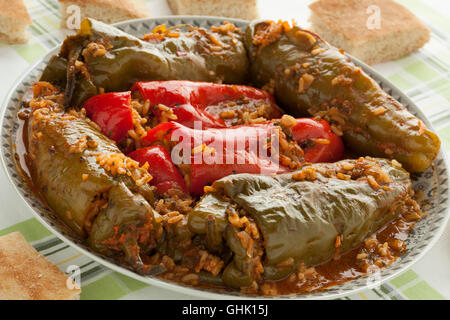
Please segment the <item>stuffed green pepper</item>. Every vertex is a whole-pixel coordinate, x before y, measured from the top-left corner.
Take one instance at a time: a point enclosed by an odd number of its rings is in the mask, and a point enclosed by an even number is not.
[[[234,287],[245,287],[260,279],[269,280],[281,280],[298,269],[301,263],[307,266],[316,265],[358,246],[369,236],[404,210],[408,210],[408,205],[412,191],[409,175],[396,160],[361,158],[357,160],[345,160],[331,164],[314,164],[304,167],[299,171],[273,176],[266,176],[246,174],[232,175],[216,181],[212,186],[213,190],[205,195],[196,206],[189,216],[189,226],[193,232],[205,235],[211,251],[227,247],[233,252],[233,258],[223,271],[222,278],[227,285]]]
[[[34,186],[46,202],[67,225],[82,238],[87,238],[93,248],[108,255],[117,256],[143,272],[151,270],[141,262],[140,257],[142,253],[148,252],[156,247],[158,238],[162,231],[161,218],[152,206],[154,202],[153,189],[148,184],[152,177],[136,162],[122,154],[113,141],[101,134],[96,125],[77,112],[65,112],[58,102],[58,95],[52,94],[49,99],[35,94],[35,98],[30,102],[31,112],[28,122],[28,147],[30,163],[30,170]],[[41,83],[34,88],[40,87],[43,92],[54,90],[50,84]]]
[[[154,80],[188,80],[233,83],[242,83],[246,80],[248,61],[240,30],[230,23],[208,29],[184,25],[167,28],[163,25],[155,28],[151,34],[145,35],[142,40],[116,28],[91,19],[84,19],[81,24],[78,34],[67,38],[64,42],[58,55],[52,57],[40,80],[58,84],[65,89],[65,106],[78,106],[89,97],[102,92],[128,90],[134,82]]]
[[[425,126],[423,122],[414,116],[402,105],[388,94],[371,78],[358,67],[340,50],[331,46],[317,35],[309,31],[281,22],[266,21],[251,23],[247,29],[245,43],[249,53],[251,79],[258,85],[273,90],[278,102],[288,112],[294,116],[302,116],[309,115],[324,118],[332,123],[335,133],[342,134],[347,145],[359,154],[396,159],[410,172],[420,172],[429,167],[439,151],[440,145],[439,138]]]

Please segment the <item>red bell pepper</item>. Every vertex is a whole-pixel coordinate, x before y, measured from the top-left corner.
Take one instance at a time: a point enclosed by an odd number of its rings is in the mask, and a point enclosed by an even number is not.
[[[170,81],[136,82],[131,91],[139,91],[142,97],[149,100],[152,106],[156,106],[162,104],[172,109],[177,118],[176,122],[180,123],[188,127],[194,128],[194,121],[201,121],[203,128],[214,127],[225,127],[230,125],[220,117],[220,113],[224,110],[223,106],[229,103],[238,105],[242,104],[242,108],[264,104],[269,108],[270,118],[277,118],[281,116],[281,111],[276,105],[273,97],[265,91],[247,86],[239,85],[228,85],[203,82],[185,81],[174,80]],[[151,108],[157,119],[161,120],[161,111],[157,108]]]
[[[187,190],[185,182],[181,174],[172,161],[169,153],[161,144],[139,149],[128,154],[129,157],[137,161],[142,166],[147,162],[149,165],[148,171],[152,176],[153,178],[150,182],[151,185],[156,186],[158,193],[163,194],[173,187],[178,188],[186,194]]]
[[[291,130],[290,134],[293,139],[298,142],[300,146],[304,151],[304,160],[307,162],[317,163],[318,162],[336,162],[342,158],[344,150],[344,146],[341,138],[332,132],[330,125],[324,120],[318,120],[307,118],[299,118],[301,119],[296,119],[297,123]]]
[[[275,125],[271,123],[238,126],[226,128],[208,128],[203,130],[193,129],[174,122],[167,122],[159,125],[150,130],[145,138],[141,141],[143,145],[149,145],[153,143],[162,143],[170,148],[174,164],[188,164],[190,181],[188,183],[188,189],[192,194],[199,195],[203,193],[203,188],[216,180],[231,174],[247,173],[275,174],[290,171],[287,167],[278,164],[264,148],[267,139],[275,132]]]
[[[104,134],[114,141],[119,142],[127,136],[127,132],[133,128],[132,112],[130,107],[131,99],[131,91],[125,92],[112,92],[99,95],[92,97],[86,101],[83,106],[85,108],[87,116],[99,126]]]
[[[141,141],[144,147],[128,154],[142,165],[147,161],[150,165],[149,172],[154,178],[151,183],[157,187],[159,193],[164,193],[173,185],[197,195],[203,193],[203,187],[227,175],[238,173],[253,173],[274,174],[289,171],[287,167],[280,165],[273,155],[278,150],[270,149],[270,155],[262,153],[261,145],[274,133],[277,121],[258,124],[227,127],[217,112],[224,101],[232,101],[258,99],[268,102],[274,108],[272,115],[281,115],[271,96],[264,91],[244,86],[223,85],[186,81],[156,81],[136,83],[132,90],[139,90],[144,98],[151,100],[153,104],[160,103],[173,108],[175,114],[179,117],[177,122],[164,122],[151,129]],[[296,125],[283,129],[304,151],[303,159],[308,162],[333,162],[341,159],[344,149],[341,138],[334,134],[326,120],[295,119]],[[102,94],[88,99],[83,106],[88,116],[99,125],[103,133],[117,142],[122,141],[133,127],[131,105],[131,91],[126,92]],[[187,186],[176,165],[190,178]],[[203,121],[202,129],[195,127],[194,121]],[[181,163],[179,158],[180,145],[184,151]],[[188,166],[181,165],[188,162]]]

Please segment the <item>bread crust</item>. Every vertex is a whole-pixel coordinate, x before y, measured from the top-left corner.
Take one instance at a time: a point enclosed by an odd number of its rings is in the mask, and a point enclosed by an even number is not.
[[[32,21],[26,7],[23,2],[23,0],[0,0],[0,41],[12,44],[19,43],[27,43],[29,36],[26,30],[28,26],[32,24]]]
[[[390,0],[320,0],[312,3],[309,7],[314,14],[333,32],[342,34],[349,41],[356,45],[381,36],[395,32],[401,32],[417,30],[429,31],[429,29],[409,10],[397,2]],[[366,13],[367,8],[372,5],[380,7],[381,21],[381,29],[372,29],[367,28],[366,23],[370,14]]]
[[[253,20],[259,18],[259,15],[256,0],[224,0],[220,1],[214,0],[167,0],[168,5],[174,14],[179,15],[201,15],[220,16],[234,18],[238,18],[246,20]]]
[[[312,30],[318,33],[326,40],[335,46],[343,49],[358,58],[369,64],[374,64],[402,57],[422,47],[430,38],[430,30],[412,13],[408,9],[392,0],[318,0],[309,6],[312,12],[310,18]],[[379,6],[380,10],[380,28],[369,29],[366,24],[370,15],[366,10],[371,5]]]
[[[68,277],[54,265],[27,243],[24,237],[18,231],[4,236],[0,237],[0,300],[10,299],[43,300],[70,300],[79,299],[80,289],[75,288],[71,290],[67,286]]]
[[[115,0],[57,0],[60,2],[62,14],[62,26],[65,27],[65,22],[68,16],[66,8],[71,5],[76,5],[80,7],[81,13],[81,19],[88,17],[93,18],[108,23],[113,23],[125,20],[150,17],[151,15],[143,0],[123,0],[119,1]]]
[[[13,36],[10,34],[0,33],[0,42],[3,42],[9,44],[23,44],[28,42],[29,38],[28,32],[24,32],[22,33],[13,35]]]
[[[23,0],[0,0],[0,16],[3,16],[18,20],[17,23],[20,23],[30,25],[32,21]]]

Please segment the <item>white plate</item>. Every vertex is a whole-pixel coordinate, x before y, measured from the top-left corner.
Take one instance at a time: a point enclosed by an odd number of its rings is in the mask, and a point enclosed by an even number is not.
[[[119,265],[116,261],[92,251],[81,239],[68,230],[54,214],[39,201],[17,169],[13,148],[19,126],[17,116],[24,95],[39,78],[50,57],[58,52],[60,48],[55,48],[26,71],[15,84],[9,92],[2,106],[1,123],[1,157],[8,176],[15,189],[41,223],[61,239],[87,256],[111,269],[146,283],[194,296],[213,299],[223,299],[252,298],[248,296],[243,296],[236,292],[227,292],[216,290],[199,289],[158,279],[154,277],[145,277],[138,274],[125,265]],[[414,189],[423,191],[430,200],[431,207],[427,210],[428,216],[420,221],[413,230],[406,241],[408,251],[391,265],[375,275],[366,276],[320,291],[308,294],[290,295],[275,297],[254,297],[260,299],[276,299],[283,298],[287,299],[336,298],[378,285],[394,277],[407,269],[421,258],[433,245],[442,233],[449,217],[448,176],[448,168],[445,154],[440,151],[432,167],[420,174],[414,176]],[[225,20],[230,21],[244,29],[248,22],[242,20],[214,17],[182,16],[169,16],[165,17],[135,20],[119,23],[118,27],[126,32],[139,36],[150,32],[157,25],[164,24],[170,26],[184,23],[202,27],[221,24]],[[383,89],[408,108],[410,112],[417,116],[431,129],[431,123],[413,102],[395,86],[371,68],[356,59],[352,58],[354,62],[379,83]]]

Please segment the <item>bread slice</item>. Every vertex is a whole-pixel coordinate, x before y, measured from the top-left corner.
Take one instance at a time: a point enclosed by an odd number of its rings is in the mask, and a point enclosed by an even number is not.
[[[167,0],[170,8],[175,15],[202,15],[219,16],[249,20],[257,19],[259,16],[256,0],[179,0]]]
[[[5,42],[12,44],[17,43],[25,43],[29,40],[29,35],[27,31],[27,27],[32,24],[32,22],[26,7],[24,4],[23,0],[0,0],[0,41]]]
[[[151,16],[149,11],[145,4],[144,0],[119,0],[121,1],[113,0],[59,0],[62,16],[61,26],[67,28],[67,19],[69,19],[73,13],[73,12],[67,9],[73,5],[79,6],[81,15],[80,17],[80,21],[86,18],[91,18],[111,24],[121,21],[133,19],[149,17]]]
[[[69,289],[66,284],[71,279],[28,244],[22,235],[18,231],[4,236],[0,237],[0,300],[72,300],[79,299],[80,289]]]
[[[334,46],[338,47],[369,64],[374,64],[391,60],[407,55],[423,46],[430,38],[430,30],[412,13],[408,9],[392,0],[318,0],[309,6],[312,12],[310,17],[311,29]],[[374,11],[367,12],[368,8],[374,5],[380,9],[380,29],[374,28],[376,25],[367,24],[369,18],[373,15]]]

